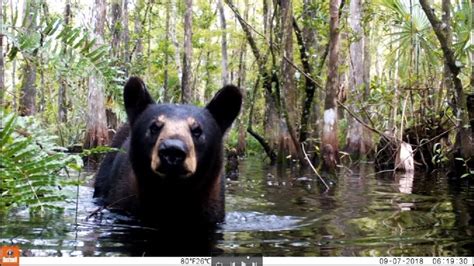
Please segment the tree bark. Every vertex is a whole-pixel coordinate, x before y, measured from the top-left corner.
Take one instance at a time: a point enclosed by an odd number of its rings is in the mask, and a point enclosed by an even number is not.
[[[453,86],[451,78],[451,74],[448,66],[445,61],[444,66],[444,70],[443,74],[442,87],[440,88],[438,93],[434,91],[431,93],[435,96],[437,100],[436,105],[436,111],[437,113],[441,111],[443,107],[444,93],[445,89],[448,92],[453,91]],[[442,0],[442,21],[445,25],[444,31],[446,35],[447,44],[450,48],[452,45],[452,40],[451,19],[450,0]]]
[[[193,97],[192,100],[196,102],[205,102],[204,97],[205,91],[204,93],[205,88],[201,89],[198,85],[197,87],[198,81],[198,75],[195,75],[190,78],[192,78],[192,82],[191,89]],[[203,53],[204,49],[200,49],[199,53],[197,57],[197,63],[195,64],[195,68],[192,70],[196,73],[200,73],[200,69],[203,61],[204,59],[205,66],[208,66],[207,65],[210,60],[211,50],[207,50],[206,55],[205,53],[205,58],[203,59]],[[205,43],[209,43],[211,41],[207,37],[204,41]],[[206,69],[207,75],[209,75],[209,73],[208,69]]]
[[[12,103],[13,110],[16,111],[18,110],[18,92],[16,88],[16,79],[17,65],[17,61],[16,56],[12,61],[11,79],[12,91],[13,96]],[[10,0],[10,21],[14,21],[15,17],[15,16],[13,0]],[[12,27],[10,32],[11,36],[15,37],[16,35],[16,30]],[[5,91],[6,93],[6,89],[5,87]]]
[[[286,101],[288,105],[294,107],[290,115],[290,119],[296,122],[297,108],[297,94],[295,80],[295,69],[289,62],[293,62],[293,14],[292,6],[290,0],[280,0],[281,8],[281,23],[282,45],[281,53],[282,55],[281,63],[282,79],[283,77],[282,83],[284,90]]]
[[[351,0],[349,7],[349,23],[351,30],[353,42],[352,40],[349,50],[350,51],[349,78],[349,88],[351,108],[355,113],[361,113],[360,105],[363,101],[363,96],[365,92],[364,72],[365,68],[364,63],[366,63],[364,50],[365,44],[365,38],[361,23],[362,23],[362,0]],[[371,148],[366,146],[368,142],[365,139],[364,126],[351,116],[348,116],[348,129],[346,139],[346,151],[356,158],[366,155],[370,150]]]
[[[22,78],[21,89],[20,104],[19,108],[20,114],[24,116],[36,114],[36,77],[37,67],[34,61],[35,59],[28,56],[25,56],[25,61],[22,67]],[[37,4],[35,0],[31,1],[27,1],[25,9],[25,25],[29,34],[32,34],[36,29],[36,16]]]
[[[270,164],[274,164],[276,162],[277,156],[274,151],[274,150],[264,138],[254,131],[252,126],[253,124],[253,118],[254,106],[256,101],[257,89],[259,87],[260,83],[260,77],[258,77],[253,89],[252,98],[250,101],[249,117],[248,120],[247,132],[256,139],[263,148],[270,160]]]
[[[295,68],[289,63],[293,61],[293,12],[291,2],[290,0],[280,0],[281,10],[281,27],[282,43],[281,56],[282,54],[281,63],[282,85],[284,95],[281,98],[282,113],[286,123],[287,131],[284,135],[289,135],[288,146],[288,152],[293,158],[298,159],[302,163],[306,162],[303,155],[295,127],[293,126],[297,124],[298,110],[298,106],[297,101],[298,97],[296,88],[295,77]],[[284,138],[288,138],[287,136],[283,136]]]
[[[318,47],[314,42],[315,42],[315,34],[312,28],[305,25],[304,30],[299,29],[298,24],[294,18],[293,23],[300,51],[300,55],[302,62],[304,71],[308,74],[314,74],[315,77],[319,77],[321,75],[329,50],[330,42],[328,42],[323,51],[316,66],[316,71],[313,73],[312,67],[314,63],[309,56],[310,53],[314,53]],[[318,127],[319,108],[319,104],[313,105],[314,96],[316,92],[316,88],[318,88],[318,104],[322,99],[322,89],[320,85],[314,83],[314,79],[310,79],[305,75],[305,96],[303,100],[300,124],[300,141],[301,143],[305,142],[308,136],[309,122],[312,106],[314,106],[314,110],[312,120],[314,122],[313,131],[317,131]],[[304,0],[305,8],[304,16],[306,20],[311,20],[315,14],[309,11],[311,2]],[[340,20],[345,2],[346,1],[342,0],[339,8],[338,17]],[[310,46],[314,46],[312,52]]]
[[[364,33],[364,68],[363,79],[364,85],[363,102],[369,102],[370,93],[371,75],[370,77],[371,66],[370,35],[370,31],[372,23],[368,21],[368,24]],[[367,155],[372,156],[375,150],[375,146],[374,142],[372,138],[373,137],[373,133],[365,127],[363,127],[363,138],[364,144],[367,150]],[[365,122],[368,122],[370,118],[368,114],[363,116]],[[366,112],[371,114],[370,105],[366,111]],[[366,0],[363,5],[367,5],[369,4]]]
[[[267,40],[268,39],[269,39],[271,34],[271,30],[270,32],[271,27],[271,23],[272,17],[271,13],[272,7],[272,1],[270,0],[263,0],[263,18],[264,34]]]
[[[227,67],[228,63],[227,52],[227,39],[226,24],[226,20],[224,10],[222,3],[222,0],[218,0],[217,4],[219,13],[221,30],[222,31],[221,42],[222,62],[221,60],[222,69],[221,73],[222,79],[222,84],[223,86],[227,84],[228,82],[228,71]]]
[[[310,78],[305,75],[305,96],[303,102],[303,106],[301,114],[300,122],[299,137],[299,142],[304,143],[308,136],[309,119],[311,111],[311,107],[317,85],[314,80]],[[309,75],[313,74],[312,64],[310,63],[309,52],[307,45],[303,37],[303,33],[299,27],[295,18],[293,18],[293,27],[295,31],[299,48],[299,51],[304,71]]]
[[[458,133],[456,140],[455,147],[463,158],[471,158],[474,154],[474,147],[472,139],[473,137],[471,131],[468,126],[469,124],[469,118],[467,108],[467,102],[464,94],[462,82],[458,76],[460,73],[460,67],[457,66],[454,52],[449,44],[446,33],[444,30],[444,26],[440,20],[435,15],[433,10],[428,3],[427,0],[420,0],[420,3],[431,24],[439,42],[440,42],[441,47],[445,61],[448,66],[451,73],[454,87],[454,92],[456,100],[455,104],[456,108],[455,112],[458,123]]]
[[[113,0],[111,4],[111,21],[112,39],[111,45],[112,49],[112,54],[115,60],[118,60],[120,57],[120,51],[121,47],[120,46],[122,27],[122,10],[121,6],[122,4],[121,0]]]
[[[170,95],[168,83],[169,83],[169,56],[167,51],[165,54],[164,63],[163,92],[163,98],[164,102],[169,102],[169,95]],[[170,7],[172,4],[170,0],[166,1],[166,8],[165,29],[165,40],[166,46],[167,48],[170,42]]]
[[[64,76],[60,76],[59,80],[58,103],[58,118],[59,122],[63,123],[67,122],[67,88],[68,86],[66,78]],[[69,27],[70,24],[72,19],[71,6],[71,1],[67,0],[66,3],[64,11],[64,23],[65,27]],[[66,46],[65,44],[62,50],[62,53],[65,57],[66,51]],[[68,63],[66,62],[65,68],[67,69],[68,67]]]
[[[372,25],[372,23],[367,21],[366,30],[364,33],[364,66],[363,77],[364,89],[363,98],[364,102],[368,101],[370,96],[370,81],[371,75],[370,77],[371,65],[371,60],[370,41],[371,43],[370,34],[370,29]],[[365,15],[364,14],[363,11],[361,16]],[[366,1],[365,4],[369,4]]]
[[[111,25],[110,27],[112,35],[111,47],[112,55],[112,60],[114,63],[114,65],[124,71],[126,71],[124,67],[126,60],[123,55],[124,48],[122,44],[123,38],[122,40],[124,29],[122,7],[123,3],[122,0],[112,0],[110,9]],[[118,119],[112,108],[106,106],[106,113],[107,127],[113,130],[109,132],[112,133],[108,136],[112,139],[114,130],[116,129],[118,128]],[[112,102],[111,96],[108,96],[106,102]],[[128,23],[128,17],[127,20]]]
[[[140,58],[143,54],[143,46],[141,34],[142,30],[143,24],[140,19],[140,14],[144,4],[143,3],[144,0],[137,0],[136,7],[135,6],[134,25],[134,33],[136,37],[135,49],[134,52],[136,55],[136,57]]]
[[[123,21],[122,42],[122,48],[124,64],[123,63],[124,68],[125,76],[129,76],[130,56],[130,40],[129,21],[128,0],[123,0],[123,8],[122,6],[123,14]]]
[[[329,37],[330,37],[328,69],[328,74],[326,86],[326,95],[324,107],[324,113],[321,149],[323,160],[323,168],[331,171],[335,170],[338,160],[338,141],[337,136],[338,132],[337,125],[338,121],[337,112],[338,71],[339,43],[339,17],[338,13],[340,4],[340,0],[330,0],[330,30]]]
[[[266,103],[266,114],[276,120],[266,125],[273,125],[272,130],[264,130],[268,134],[272,134],[269,141],[267,141],[251,129],[246,131],[253,136],[264,147],[265,151],[273,163],[276,159],[276,156],[274,151],[276,143],[275,141],[279,133],[279,122],[275,113],[276,108],[274,99],[272,95],[272,84],[278,87],[278,79],[273,80],[273,75],[267,72],[266,66],[267,56],[261,54],[256,42],[253,37],[249,27],[246,22],[241,16],[236,8],[232,3],[231,0],[225,0],[226,4],[231,8],[240,24],[248,43],[255,58],[259,74],[259,80],[261,77]],[[252,116],[250,111],[249,116],[249,121]]]
[[[179,80],[179,84],[177,87],[181,86],[182,80],[182,62],[180,52],[181,51],[180,46],[178,42],[176,32],[177,28],[177,24],[176,20],[177,16],[176,4],[179,3],[176,1],[171,1],[170,10],[170,37],[173,44],[175,53],[174,57],[175,63],[177,70],[177,76]]]
[[[45,101],[45,80],[44,75],[45,71],[45,66],[43,53],[39,53],[39,60],[38,67],[39,65],[40,83],[40,99],[38,111],[43,115],[45,106],[46,105]],[[40,20],[44,19],[49,17],[49,12],[48,7],[46,1],[42,1],[40,4],[40,9],[42,12],[42,17],[40,17]],[[40,39],[40,48],[41,50],[44,46],[44,39]]]
[[[239,61],[238,78],[237,85],[241,90],[243,95],[243,99],[242,106],[244,106],[242,113],[239,119],[239,129],[237,150],[237,154],[241,156],[245,155],[246,147],[246,134],[247,132],[244,123],[245,117],[250,114],[246,111],[249,110],[249,105],[253,103],[248,101],[247,97],[246,82],[246,66],[247,44],[246,40],[242,40],[240,49],[239,54]],[[245,0],[244,20],[248,21],[249,7],[249,1]]]
[[[192,66],[192,0],[186,0],[186,8],[184,18],[184,51],[183,64],[182,83],[181,87],[182,95],[182,103],[190,103],[193,101],[192,82],[192,72],[191,74]]]
[[[88,80],[88,87],[89,89],[88,94],[87,121],[84,145],[86,149],[107,144],[108,140],[107,121],[105,107],[104,85],[99,78],[98,79],[93,73]],[[95,20],[94,33],[97,39],[97,46],[104,42],[103,41],[106,14],[106,0],[95,0],[94,8],[95,12]]]
[[[4,100],[5,88],[4,79],[5,71],[4,66],[3,45],[3,36],[4,38],[3,29],[3,1],[0,0],[0,107],[4,107]]]

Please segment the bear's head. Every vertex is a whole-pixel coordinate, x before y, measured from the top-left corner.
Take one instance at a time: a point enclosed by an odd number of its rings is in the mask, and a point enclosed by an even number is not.
[[[191,184],[195,187],[197,183],[206,183],[206,179],[213,178],[219,174],[222,162],[223,137],[240,111],[242,100],[242,94],[236,86],[228,85],[220,89],[204,109],[191,105],[165,104],[156,104],[148,92],[144,83],[141,79],[132,76],[124,87],[124,102],[131,130],[131,138],[129,150],[132,167],[139,182],[146,183],[166,182],[180,184]]]

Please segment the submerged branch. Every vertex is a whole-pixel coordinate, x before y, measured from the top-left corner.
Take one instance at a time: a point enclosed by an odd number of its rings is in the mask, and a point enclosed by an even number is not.
[[[301,144],[302,150],[309,165],[313,171],[322,182],[325,186],[326,187],[326,191],[330,189],[330,187],[328,185],[317,171],[313,165],[306,152],[303,144]]]

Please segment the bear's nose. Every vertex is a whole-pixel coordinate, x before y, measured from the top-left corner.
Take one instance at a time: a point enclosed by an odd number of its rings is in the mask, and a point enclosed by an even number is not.
[[[169,139],[164,141],[159,145],[158,149],[160,160],[165,164],[169,166],[177,166],[182,164],[186,157],[187,153],[187,148],[184,142],[180,140],[176,139]]]

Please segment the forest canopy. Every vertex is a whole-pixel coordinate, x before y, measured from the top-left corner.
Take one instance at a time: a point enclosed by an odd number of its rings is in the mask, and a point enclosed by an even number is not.
[[[28,0],[20,1],[0,0],[0,103],[3,115],[14,113],[20,116],[32,116],[44,130],[59,137],[55,140],[61,147],[86,149],[107,145],[115,132],[126,120],[122,96],[123,85],[130,76],[142,77],[156,102],[187,103],[202,106],[222,85],[230,83],[239,86],[244,94],[244,108],[229,134],[227,149],[234,149],[240,155],[263,154],[270,163],[319,162],[327,170],[347,162],[381,157],[382,144],[394,143],[393,154],[407,143],[411,147],[416,167],[429,168],[450,166],[460,171],[459,176],[473,175],[474,75],[472,35],[472,1],[380,0],[373,1],[351,0],[310,1],[270,0],[189,0],[183,1],[159,0],[68,0],[64,1]],[[382,161],[394,160],[390,152]],[[6,126],[2,116],[2,130]],[[392,168],[401,166],[394,162]]]

